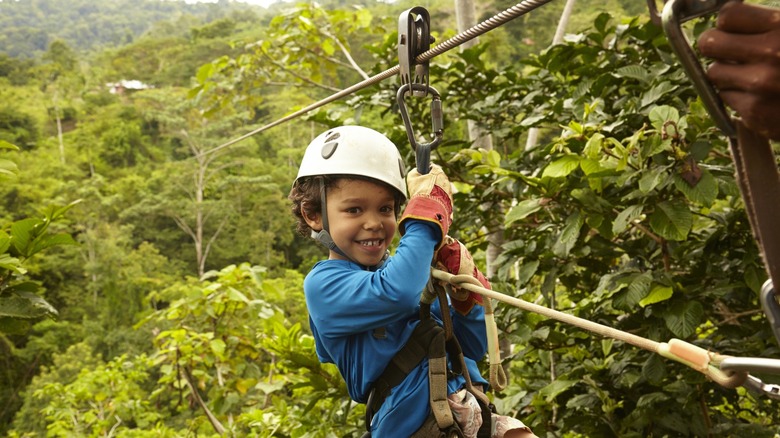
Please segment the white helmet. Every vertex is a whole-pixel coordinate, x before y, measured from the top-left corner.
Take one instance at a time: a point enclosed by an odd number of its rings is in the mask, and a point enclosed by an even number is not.
[[[360,126],[341,126],[324,132],[314,139],[308,146],[303,157],[295,182],[302,177],[324,175],[350,175],[367,177],[381,181],[394,188],[406,199],[407,195],[404,177],[404,164],[395,144],[382,134],[372,129]]]

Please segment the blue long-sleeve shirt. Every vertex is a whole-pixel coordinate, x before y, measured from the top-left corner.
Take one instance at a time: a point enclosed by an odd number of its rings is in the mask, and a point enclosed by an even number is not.
[[[318,357],[322,363],[335,363],[346,383],[349,394],[354,401],[366,403],[373,382],[380,376],[391,359],[406,343],[419,320],[419,300],[430,274],[430,263],[439,232],[434,226],[420,221],[410,221],[395,253],[377,271],[368,271],[349,261],[341,260],[326,260],[317,263],[304,281],[304,290]],[[418,429],[430,413],[427,359],[423,360],[388,396],[375,416],[371,428],[373,438],[408,437]],[[453,318],[454,333],[460,342],[472,381],[487,386],[487,382],[482,378],[475,362],[483,358],[487,350],[487,341],[483,306],[474,306],[467,315],[449,310]],[[463,376],[455,376],[448,381],[448,393],[455,392],[466,384]],[[440,320],[441,310],[435,302],[431,312]],[[383,336],[374,336],[374,330],[384,328]]]

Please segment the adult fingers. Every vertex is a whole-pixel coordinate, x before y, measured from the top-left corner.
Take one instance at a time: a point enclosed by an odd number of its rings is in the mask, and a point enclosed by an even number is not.
[[[703,33],[698,39],[698,49],[705,56],[719,60],[744,63],[751,62],[765,62],[780,64],[780,28],[765,32],[753,34],[742,34],[725,32],[719,29],[711,29]]]
[[[766,64],[731,64],[720,62],[715,62],[709,68],[707,73],[708,77],[717,88],[722,91],[729,90],[747,91],[764,94],[775,94],[780,95],[780,65]],[[776,103],[780,106],[780,100]]]
[[[780,9],[748,4],[741,2],[727,2],[720,10],[718,15],[717,24],[718,29],[729,32],[753,34],[766,32],[772,29],[776,29],[780,28]]]
[[[744,124],[750,129],[773,140],[780,141],[780,106],[778,103],[780,96],[761,96],[756,94],[737,91],[722,91],[720,94],[725,103],[736,111],[741,118]]]

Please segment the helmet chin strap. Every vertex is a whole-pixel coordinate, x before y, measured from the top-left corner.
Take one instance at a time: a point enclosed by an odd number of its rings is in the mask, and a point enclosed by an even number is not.
[[[312,238],[330,250],[335,252],[343,257],[367,270],[371,270],[372,271],[383,265],[389,254],[386,252],[379,264],[375,266],[367,266],[360,263],[350,257],[339,248],[333,240],[329,232],[329,225],[327,213],[326,193],[324,179],[320,177],[318,178],[319,182],[321,202],[321,214],[323,229],[320,231],[316,231],[312,230],[311,235]]]

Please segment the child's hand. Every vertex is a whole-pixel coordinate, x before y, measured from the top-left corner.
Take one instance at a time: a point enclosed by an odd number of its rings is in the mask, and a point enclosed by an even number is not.
[[[409,194],[409,201],[401,217],[399,225],[399,231],[403,235],[405,231],[405,221],[409,219],[416,219],[435,223],[440,227],[442,238],[447,235],[452,219],[452,194],[451,184],[439,165],[432,165],[429,174],[422,175],[415,169],[411,170],[407,176],[407,186]],[[437,247],[442,243],[438,242]]]
[[[738,113],[746,127],[771,139],[780,140],[780,9],[776,9],[737,2],[730,2],[722,7],[717,20],[717,28],[708,30],[701,35],[698,41],[698,47],[702,54],[715,60],[706,74],[718,90],[724,102]]]
[[[476,267],[472,256],[465,246],[455,239],[447,235],[442,245],[435,255],[435,260],[437,268],[454,275],[468,275],[473,277],[478,280],[483,287],[490,289],[491,285],[480,271]],[[460,288],[453,287],[450,296],[452,299],[452,305],[456,310],[462,314],[467,314],[476,303],[483,304],[483,296]]]

